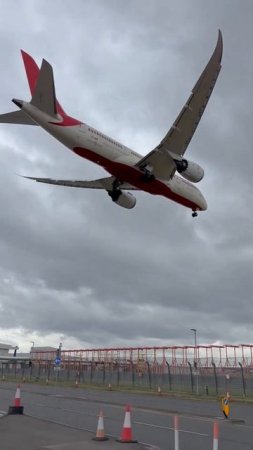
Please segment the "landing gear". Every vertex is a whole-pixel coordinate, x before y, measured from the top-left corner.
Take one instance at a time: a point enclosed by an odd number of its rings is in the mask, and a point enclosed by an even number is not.
[[[195,210],[194,212],[193,210],[192,215],[193,218],[198,216],[198,214]]]
[[[108,194],[111,198],[113,202],[116,202],[119,198],[122,193],[122,191],[118,189],[115,189],[111,191],[108,191]]]
[[[143,181],[148,182],[153,181],[155,178],[155,176],[151,173],[150,172],[145,170],[143,175],[142,177]]]
[[[142,177],[143,181],[148,182],[152,181],[156,178],[155,177],[153,173],[153,167],[149,165],[144,165],[146,166],[141,166],[140,168],[142,171],[143,172],[143,176]]]
[[[119,189],[120,183],[121,182],[117,179],[115,179],[112,185],[112,189],[107,191],[109,196],[110,196],[113,202],[116,202],[119,198],[122,193],[123,192]]]

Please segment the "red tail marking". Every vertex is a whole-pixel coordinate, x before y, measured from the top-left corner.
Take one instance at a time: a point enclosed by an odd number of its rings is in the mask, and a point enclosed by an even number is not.
[[[31,93],[32,97],[33,96],[35,89],[40,69],[39,68],[33,58],[28,54],[22,50],[21,51],[21,52],[25,68],[28,81]],[[56,101],[57,113],[63,116],[67,115],[57,100]]]
[[[28,81],[31,93],[32,97],[33,96],[35,89],[38,76],[39,72],[39,68],[36,63],[33,59],[32,57],[22,50],[21,51],[21,52],[25,68]]]

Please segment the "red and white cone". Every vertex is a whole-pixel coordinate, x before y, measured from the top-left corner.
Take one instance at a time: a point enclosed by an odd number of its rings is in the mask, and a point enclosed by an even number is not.
[[[118,440],[119,442],[126,443],[135,443],[139,442],[137,440],[133,440],[132,434],[131,419],[131,409],[130,405],[126,405],[125,411],[125,415],[123,427],[121,434],[121,436]]]
[[[93,438],[93,440],[99,441],[103,441],[108,440],[108,438],[105,434],[104,425],[103,414],[102,409],[99,414],[97,429],[96,433],[96,437]]]
[[[14,399],[14,406],[16,407],[20,407],[21,405],[21,396],[20,385],[18,385],[16,391]]]
[[[8,412],[8,414],[19,414],[19,415],[23,414],[23,406],[21,406],[21,396],[20,385],[18,385],[16,391],[14,399],[14,406],[10,406]]]

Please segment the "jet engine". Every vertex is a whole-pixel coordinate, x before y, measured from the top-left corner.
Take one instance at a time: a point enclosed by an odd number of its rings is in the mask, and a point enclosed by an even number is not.
[[[125,208],[128,209],[133,209],[136,204],[136,198],[129,192],[122,192],[121,190],[117,189],[118,190],[110,191],[108,193],[110,197],[111,197],[113,202],[114,202],[120,206]]]
[[[175,161],[177,167],[177,171],[186,179],[191,182],[196,183],[200,181],[201,181],[204,176],[204,171],[202,167],[196,163],[185,159],[180,160],[182,161]]]

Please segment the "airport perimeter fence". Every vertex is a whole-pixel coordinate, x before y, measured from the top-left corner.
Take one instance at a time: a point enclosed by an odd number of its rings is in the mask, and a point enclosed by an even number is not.
[[[137,364],[131,363],[126,364],[114,363],[107,364],[103,363],[85,362],[78,361],[72,362],[64,362],[57,366],[53,360],[45,361],[22,362],[18,363],[0,362],[0,374],[3,381],[8,380],[27,381],[63,384],[73,385],[88,385],[101,386],[113,388],[120,387],[126,387],[134,389],[155,391],[158,392],[185,393],[208,396],[218,396],[223,395],[229,392],[231,396],[249,397],[253,397],[253,368],[243,367],[240,362],[237,367],[226,368],[218,367],[213,362],[212,367],[197,367],[192,363],[188,362],[187,366],[170,366],[168,363],[164,364],[152,364],[147,361],[141,367]]]

